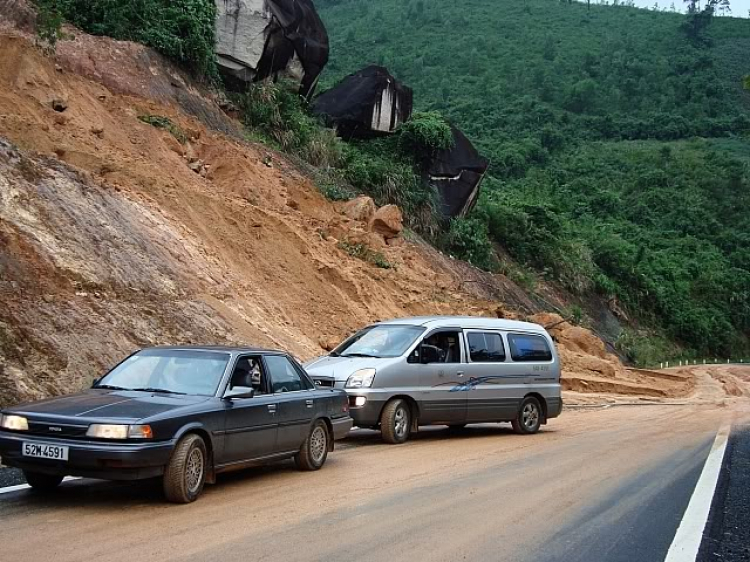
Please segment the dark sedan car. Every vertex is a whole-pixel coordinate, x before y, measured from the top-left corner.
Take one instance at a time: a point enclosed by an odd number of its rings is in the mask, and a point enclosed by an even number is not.
[[[213,482],[217,473],[291,456],[301,470],[317,470],[323,465],[336,440],[344,437],[352,425],[345,391],[316,388],[302,367],[284,352],[246,348],[200,347],[162,347],[142,350],[131,355],[82,393],[13,407],[0,412],[0,456],[6,465],[22,468],[31,487],[52,490],[66,474],[114,480],[128,480],[162,477],[165,495],[170,501],[186,503],[197,499],[206,481]]]

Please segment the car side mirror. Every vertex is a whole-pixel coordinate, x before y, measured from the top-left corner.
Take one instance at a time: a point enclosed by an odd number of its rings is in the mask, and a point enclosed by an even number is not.
[[[430,345],[422,345],[421,348],[421,364],[427,364],[440,362],[440,356],[438,348]]]
[[[244,388],[243,389],[231,390],[226,393],[224,397],[225,400],[253,398],[255,394],[255,389],[250,389],[249,391]]]

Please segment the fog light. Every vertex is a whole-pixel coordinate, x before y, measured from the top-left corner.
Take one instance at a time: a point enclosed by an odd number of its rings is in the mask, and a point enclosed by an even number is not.
[[[365,405],[367,400],[366,397],[358,396],[354,397],[353,406],[357,407],[361,407]]]

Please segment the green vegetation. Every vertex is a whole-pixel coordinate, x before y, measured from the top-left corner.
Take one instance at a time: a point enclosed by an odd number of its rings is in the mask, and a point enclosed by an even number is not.
[[[54,45],[59,33],[50,30],[58,29],[63,19],[94,35],[106,35],[117,39],[135,41],[151,47],[168,57],[185,65],[197,75],[214,79],[217,75],[214,56],[216,6],[213,0],[181,0],[177,2],[165,0],[36,0],[44,21],[42,38]]]
[[[478,267],[487,270],[496,270],[497,266],[491,243],[488,237],[488,228],[485,222],[474,218],[464,219],[456,218],[451,221],[445,245],[449,251]]]
[[[350,199],[358,192],[366,192],[380,205],[395,203],[403,209],[408,224],[425,235],[434,235],[438,230],[435,193],[420,182],[419,173],[423,154],[449,145],[451,138],[445,139],[445,130],[450,136],[450,127],[438,116],[431,113],[415,119],[415,124],[408,123],[396,134],[388,138],[366,141],[343,142],[308,112],[305,101],[299,97],[294,84],[283,82],[275,83],[268,82],[252,85],[244,95],[234,97],[246,126],[266,141],[282,150],[296,155],[317,168],[316,179],[321,192],[332,200]]]
[[[337,246],[351,256],[374,265],[379,268],[386,269],[391,269],[393,266],[385,257],[382,253],[372,250],[370,247],[363,243],[355,243],[347,241],[341,241]]]
[[[64,19],[57,6],[57,0],[37,0],[37,17],[36,26],[37,42],[41,44],[44,48],[54,52],[58,40],[63,38],[62,27]]]
[[[462,3],[445,0],[317,0],[318,7],[331,35],[332,57],[322,81],[323,88],[369,63],[381,63],[415,91],[415,106],[422,111],[440,111],[464,131],[491,163],[475,215],[452,229],[451,243],[460,255],[489,268],[482,255],[488,245],[476,220],[486,225],[486,233],[523,265],[581,295],[616,296],[634,317],[695,352],[727,355],[750,349],[750,140],[750,93],[742,88],[750,69],[746,55],[750,21],[703,17],[691,33],[689,17],[616,5],[591,5],[545,1],[474,0]],[[641,338],[620,342],[642,357],[652,353]]]
[[[168,131],[176,140],[182,144],[187,142],[187,136],[183,130],[167,117],[155,115],[145,114],[137,116],[139,120],[154,127]]]

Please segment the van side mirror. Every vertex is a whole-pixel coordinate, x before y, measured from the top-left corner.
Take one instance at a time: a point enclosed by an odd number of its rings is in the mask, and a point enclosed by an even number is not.
[[[441,361],[440,351],[437,347],[430,345],[422,345],[420,348],[421,355],[420,359],[422,364],[436,363]]]

